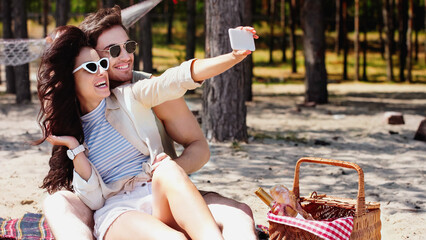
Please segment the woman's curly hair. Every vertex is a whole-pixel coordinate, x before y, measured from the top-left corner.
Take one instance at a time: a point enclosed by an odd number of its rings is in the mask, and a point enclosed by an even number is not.
[[[53,135],[61,136],[65,135],[69,136],[73,136],[80,142],[84,142],[84,135],[80,118],[79,104],[77,98],[75,90],[75,83],[72,71],[75,66],[75,61],[82,48],[88,46],[86,35],[78,28],[74,26],[64,26],[57,30],[60,34],[45,51],[42,57],[40,67],[38,71],[38,96],[41,103],[41,107],[38,117],[38,122],[42,131],[43,137],[35,142],[35,144],[40,144],[45,141],[48,136]],[[66,155],[67,148],[64,146],[54,146],[52,150],[52,155],[49,161],[50,169],[47,175],[44,179],[41,188],[45,188],[50,193],[57,191],[63,188],[72,191],[73,163]]]

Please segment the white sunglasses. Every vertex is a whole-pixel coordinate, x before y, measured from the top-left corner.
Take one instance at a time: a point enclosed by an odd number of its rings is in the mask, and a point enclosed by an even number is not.
[[[82,64],[78,67],[73,70],[73,74],[82,68],[83,68],[88,72],[92,74],[94,74],[98,72],[98,66],[105,70],[105,71],[108,70],[109,66],[109,62],[108,58],[102,58],[96,62],[92,61],[86,62]]]

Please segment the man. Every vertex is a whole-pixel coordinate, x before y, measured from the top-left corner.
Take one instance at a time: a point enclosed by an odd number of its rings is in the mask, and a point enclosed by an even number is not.
[[[116,6],[109,9],[102,9],[86,18],[80,26],[89,37],[90,44],[96,49],[101,57],[108,57],[110,61],[109,74],[111,88],[132,82],[132,78],[137,80],[151,76],[146,74],[132,71],[134,62],[135,43],[130,40],[124,27],[121,23],[120,7]],[[188,174],[197,171],[209,160],[210,154],[207,142],[196,120],[187,106],[183,98],[176,100],[168,101],[152,109],[164,125],[167,134],[175,141],[184,147],[183,153],[178,157],[173,156],[173,149],[165,150]],[[74,193],[67,191],[59,191],[48,197],[44,203],[44,212],[56,239],[89,239],[93,238],[92,232],[93,224],[92,212]],[[213,192],[201,192],[223,234],[225,239],[256,239],[253,217],[251,210],[247,205],[222,196]],[[166,141],[166,137],[162,136],[163,145]],[[161,133],[161,124],[159,128]]]

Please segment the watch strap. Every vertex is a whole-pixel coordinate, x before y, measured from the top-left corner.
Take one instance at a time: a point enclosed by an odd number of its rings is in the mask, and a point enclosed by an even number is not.
[[[85,149],[83,145],[79,145],[79,146],[71,150],[73,152],[74,156],[75,156],[80,153],[84,151]]]

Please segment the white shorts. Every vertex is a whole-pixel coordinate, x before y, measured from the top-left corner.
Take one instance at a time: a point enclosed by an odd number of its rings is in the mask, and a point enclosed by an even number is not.
[[[135,184],[137,185],[133,191],[122,191],[110,198],[106,200],[105,205],[94,213],[94,219],[95,223],[94,230],[94,234],[97,239],[103,239],[107,231],[113,222],[121,215],[126,212],[135,210],[149,214],[152,214],[152,189],[151,182],[140,182]]]

